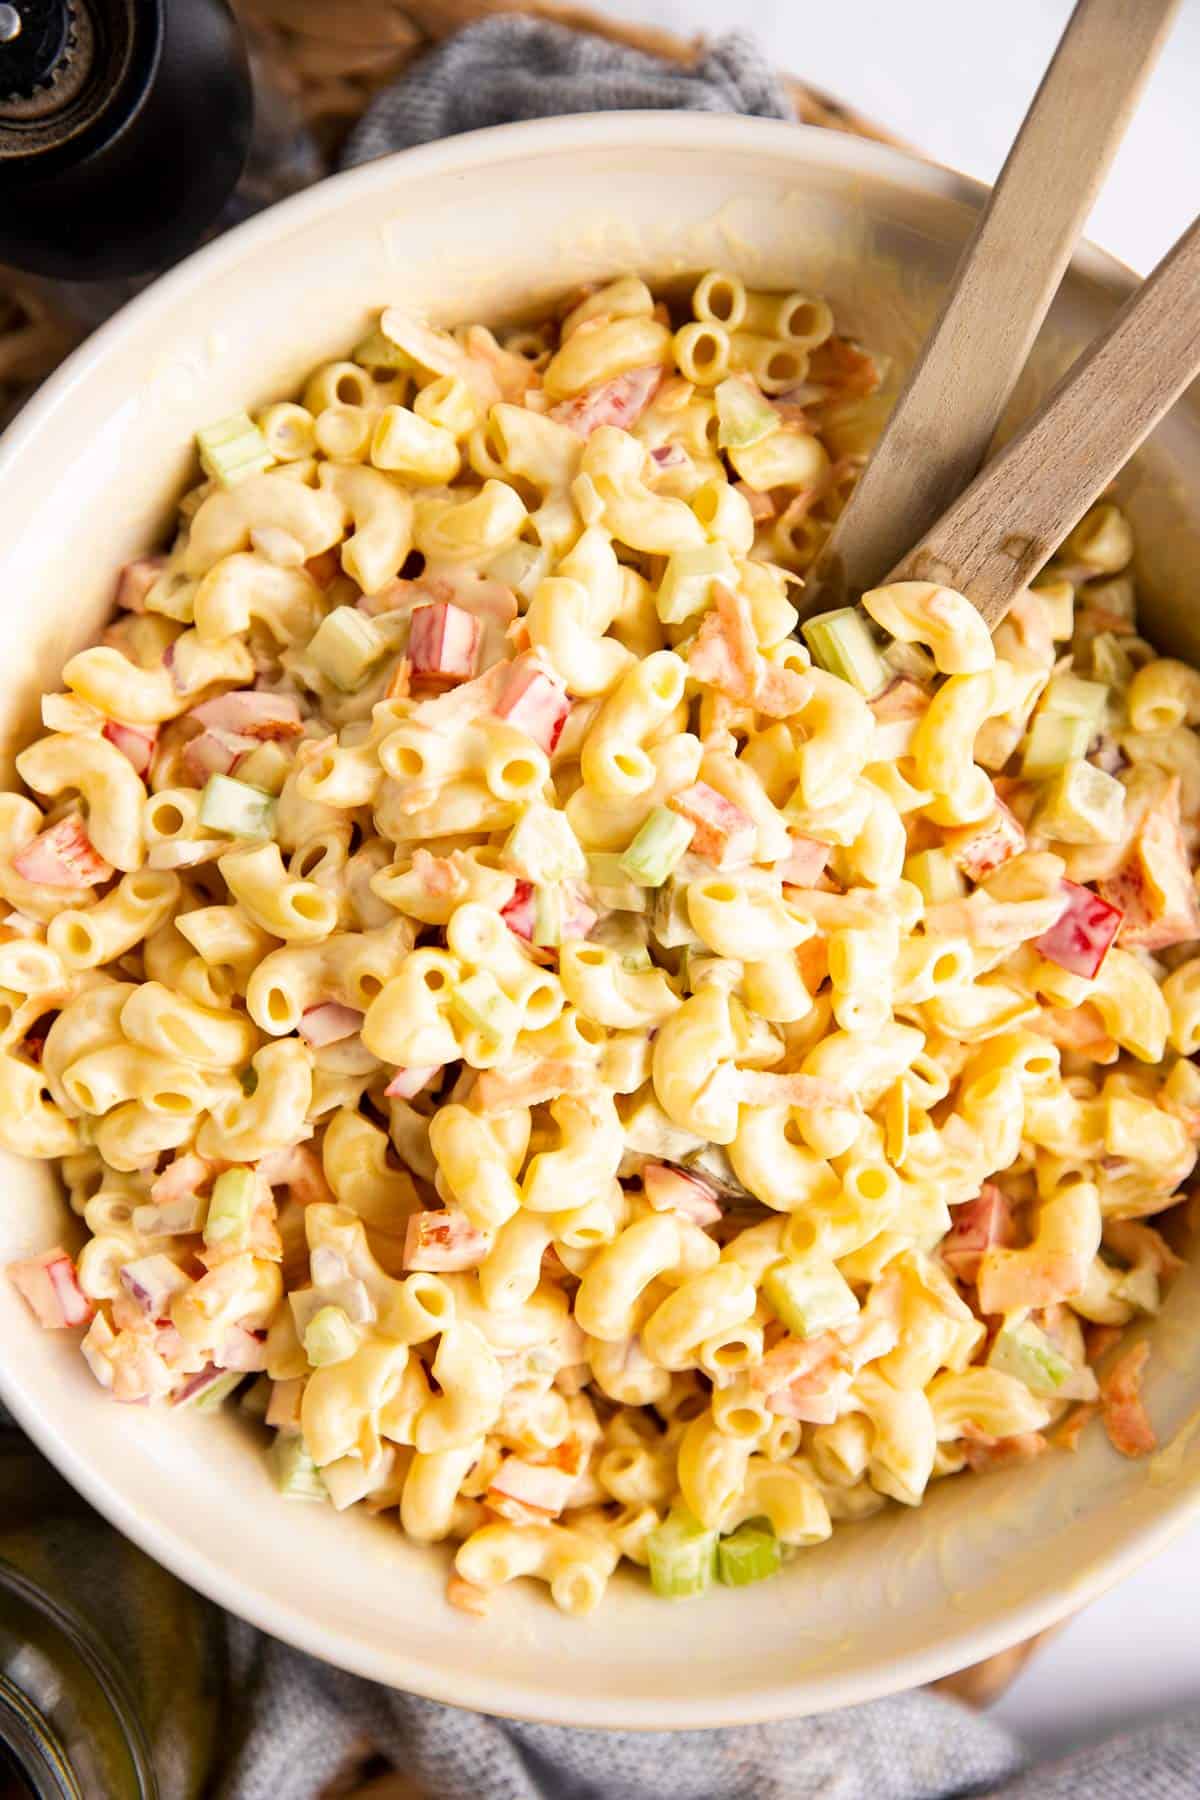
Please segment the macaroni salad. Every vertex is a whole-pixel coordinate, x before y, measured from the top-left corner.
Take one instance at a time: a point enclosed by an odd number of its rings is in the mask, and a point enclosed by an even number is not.
[[[1113,503],[1094,507],[992,637],[961,594],[907,581],[802,626],[789,597],[839,513],[879,421],[880,368],[813,298],[753,292],[719,271],[668,304],[631,275],[574,295],[535,329],[438,331],[390,309],[349,359],[318,368],[301,395],[198,433],[203,482],[184,497],[174,547],[121,571],[115,620],[43,702],[44,735],[16,758],[25,793],[0,794],[0,1145],[59,1164],[83,1242],[17,1262],[8,1273],[43,1326],[77,1329],[91,1374],[118,1402],[242,1408],[270,1432],[274,1480],[287,1497],[392,1513],[413,1540],[457,1542],[448,1598],[471,1613],[513,1577],[538,1576],[565,1612],[587,1613],[624,1557],[668,1597],[750,1582],[888,1500],[917,1506],[932,1479],[1038,1454],[1100,1412],[1119,1451],[1154,1445],[1138,1386],[1146,1347],[1112,1349],[1124,1326],[1153,1313],[1179,1258],[1151,1219],[1181,1201],[1200,1135],[1200,917],[1192,871],[1200,820],[1200,676],[1137,636],[1129,525]]]

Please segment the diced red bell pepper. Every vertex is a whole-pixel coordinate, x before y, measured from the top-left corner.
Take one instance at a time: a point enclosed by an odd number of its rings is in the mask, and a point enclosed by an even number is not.
[[[742,866],[752,861],[757,841],[757,829],[751,817],[709,784],[701,780],[671,796],[668,801],[669,808],[696,826],[689,848],[697,855],[711,861],[719,868]]]
[[[566,688],[546,671],[533,653],[527,652],[516,658],[506,670],[504,682],[494,707],[495,715],[523,731],[548,754],[553,754],[571,707]]]
[[[788,857],[775,865],[776,871],[786,884],[809,889],[816,885],[824,871],[831,851],[831,846],[818,840],[793,833],[790,837],[791,849]]]
[[[995,1184],[985,1182],[978,1197],[953,1208],[953,1224],[939,1246],[942,1261],[955,1278],[967,1284],[975,1284],[983,1254],[993,1245],[1010,1246],[1016,1241],[1011,1207],[1008,1198]]]
[[[1005,862],[1025,849],[1026,837],[1022,826],[1002,800],[997,799],[995,811],[985,820],[976,825],[964,827],[949,834],[945,846],[966,876],[974,882],[981,882]]]
[[[585,438],[601,426],[614,426],[627,431],[639,418],[660,386],[665,371],[659,364],[627,371],[550,409],[549,416]]]
[[[449,1209],[439,1209],[412,1214],[408,1220],[404,1254],[404,1268],[409,1271],[434,1272],[461,1271],[478,1267],[489,1249],[489,1236],[472,1224],[466,1215]]]
[[[1081,884],[1064,879],[1062,886],[1067,896],[1067,904],[1062,914],[1053,926],[1035,941],[1035,947],[1046,959],[1071,972],[1090,979],[1095,977],[1120,929],[1124,915],[1120,909]]]

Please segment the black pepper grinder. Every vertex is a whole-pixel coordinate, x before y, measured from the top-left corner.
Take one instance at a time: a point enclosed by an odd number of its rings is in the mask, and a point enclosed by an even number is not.
[[[238,181],[248,152],[253,118],[251,81],[242,36],[225,0],[0,0],[0,260],[30,273],[78,283],[143,276],[170,264],[198,242],[217,218]]]

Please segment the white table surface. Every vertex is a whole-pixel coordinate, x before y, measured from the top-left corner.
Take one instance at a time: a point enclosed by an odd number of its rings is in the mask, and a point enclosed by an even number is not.
[[[734,17],[755,33],[775,65],[812,80],[947,164],[986,180],[993,179],[1070,11],[1069,0],[841,0],[831,5],[805,0],[590,0],[614,16],[667,26],[685,36],[720,33]],[[1056,1751],[1184,1702],[1200,1702],[1200,1638],[1193,1611],[1200,1552],[1200,1521],[1157,1558],[1072,1622],[1037,1657],[996,1708],[996,1714],[1042,1751]],[[1142,273],[1151,268],[1200,208],[1197,89],[1200,84],[1200,0],[1182,0],[1181,12],[1093,215],[1088,235]]]

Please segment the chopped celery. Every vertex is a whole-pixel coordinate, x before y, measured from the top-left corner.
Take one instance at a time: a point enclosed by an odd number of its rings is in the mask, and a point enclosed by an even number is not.
[[[587,872],[587,860],[565,814],[540,802],[533,802],[525,807],[509,834],[501,851],[501,862],[520,877],[536,885],[560,882],[568,878],[584,876]]]
[[[1039,708],[1041,713],[1088,720],[1092,727],[1092,735],[1096,735],[1103,724],[1108,696],[1107,688],[1103,683],[1085,680],[1068,672],[1054,677],[1047,686]]]
[[[534,887],[534,916],[532,942],[539,947],[558,947],[562,942],[564,908],[562,888],[556,883]]]
[[[215,1181],[203,1231],[204,1241],[210,1248],[219,1245],[244,1248],[248,1240],[251,1217],[257,1200],[258,1188],[254,1173],[249,1168],[237,1167],[224,1171]]]
[[[521,1022],[518,1010],[501,989],[491,972],[481,969],[459,983],[452,993],[451,1006],[462,1019],[494,1040],[503,1040],[515,1036]]]
[[[699,944],[701,940],[691,924],[687,898],[688,883],[672,875],[654,893],[651,918],[651,931],[661,947],[670,949]]]
[[[1091,658],[1093,671],[1099,680],[1113,687],[1125,688],[1132,679],[1134,671],[1133,664],[1121,639],[1112,633],[1101,633],[1093,641],[1091,647]]]
[[[790,1333],[801,1338],[813,1337],[835,1326],[850,1322],[858,1315],[858,1304],[851,1289],[832,1262],[809,1261],[804,1263],[778,1263],[768,1270],[762,1281],[763,1295]]]
[[[917,644],[907,644],[897,640],[891,640],[882,651],[883,661],[892,672],[913,681],[921,686],[931,687],[938,675],[936,663],[930,654]]]
[[[593,897],[600,908],[615,911],[644,912],[649,904],[647,891],[633,882],[624,871],[621,856],[614,852],[587,853],[587,881]]]
[[[352,353],[353,360],[364,368],[410,369],[414,367],[412,360],[377,328],[357,345]]]
[[[317,668],[345,693],[359,688],[388,650],[387,642],[370,619],[351,605],[341,605],[334,608],[321,622],[308,645],[308,655]]]
[[[711,602],[711,590],[714,580],[736,588],[737,573],[729,552],[722,544],[707,544],[678,550],[670,555],[655,598],[659,619],[665,624],[679,624],[705,610]]]
[[[234,414],[197,431],[196,438],[202,468],[207,476],[227,488],[252,475],[262,473],[274,464],[275,458],[262,432],[245,412]]]
[[[836,612],[818,613],[815,619],[807,619],[801,627],[805,641],[819,667],[849,683],[869,701],[889,682],[888,670],[865,618],[856,606],[841,606]]]
[[[1066,764],[1048,784],[1035,820],[1038,830],[1051,838],[1070,844],[1113,844],[1121,840],[1124,812],[1125,789],[1118,780],[1086,761],[1076,759]]]
[[[1020,1381],[1035,1394],[1048,1397],[1054,1396],[1070,1376],[1073,1367],[1045,1334],[1026,1319],[1007,1321],[995,1340],[988,1357],[989,1366]]]
[[[717,1570],[719,1581],[728,1586],[744,1586],[776,1574],[781,1566],[781,1549],[779,1541],[769,1524],[760,1525],[754,1522],[747,1522],[729,1535],[720,1539],[717,1550]]]
[[[704,1528],[683,1506],[676,1506],[645,1540],[652,1587],[658,1595],[668,1598],[683,1598],[701,1593],[711,1584],[716,1565],[718,1534],[716,1530]]]
[[[687,849],[695,832],[695,823],[666,807],[657,806],[649,814],[620,860],[621,869],[634,883],[651,888],[661,887]]]
[[[275,1485],[285,1498],[308,1501],[326,1501],[328,1494],[320,1474],[300,1435],[279,1433],[276,1437],[269,1453]]]
[[[214,773],[209,778],[201,795],[198,817],[201,826],[222,835],[254,839],[272,837],[275,828],[276,802],[272,796],[238,779]]]
[[[718,428],[718,448],[746,448],[759,442],[781,428],[780,414],[765,398],[751,380],[743,376],[731,376],[717,385],[714,391]]]
[[[345,1311],[340,1306],[328,1304],[319,1308],[309,1320],[303,1334],[304,1349],[310,1364],[318,1368],[332,1365],[348,1360],[358,1348],[358,1336]]]
[[[1022,757],[1021,774],[1025,777],[1036,777],[1051,774],[1070,761],[1084,758],[1094,733],[1093,721],[1080,715],[1070,715],[1041,711],[1033,719],[1026,737]]]
[[[907,858],[903,867],[903,877],[917,887],[929,905],[965,896],[966,882],[962,872],[947,850],[940,848],[917,853]]]

